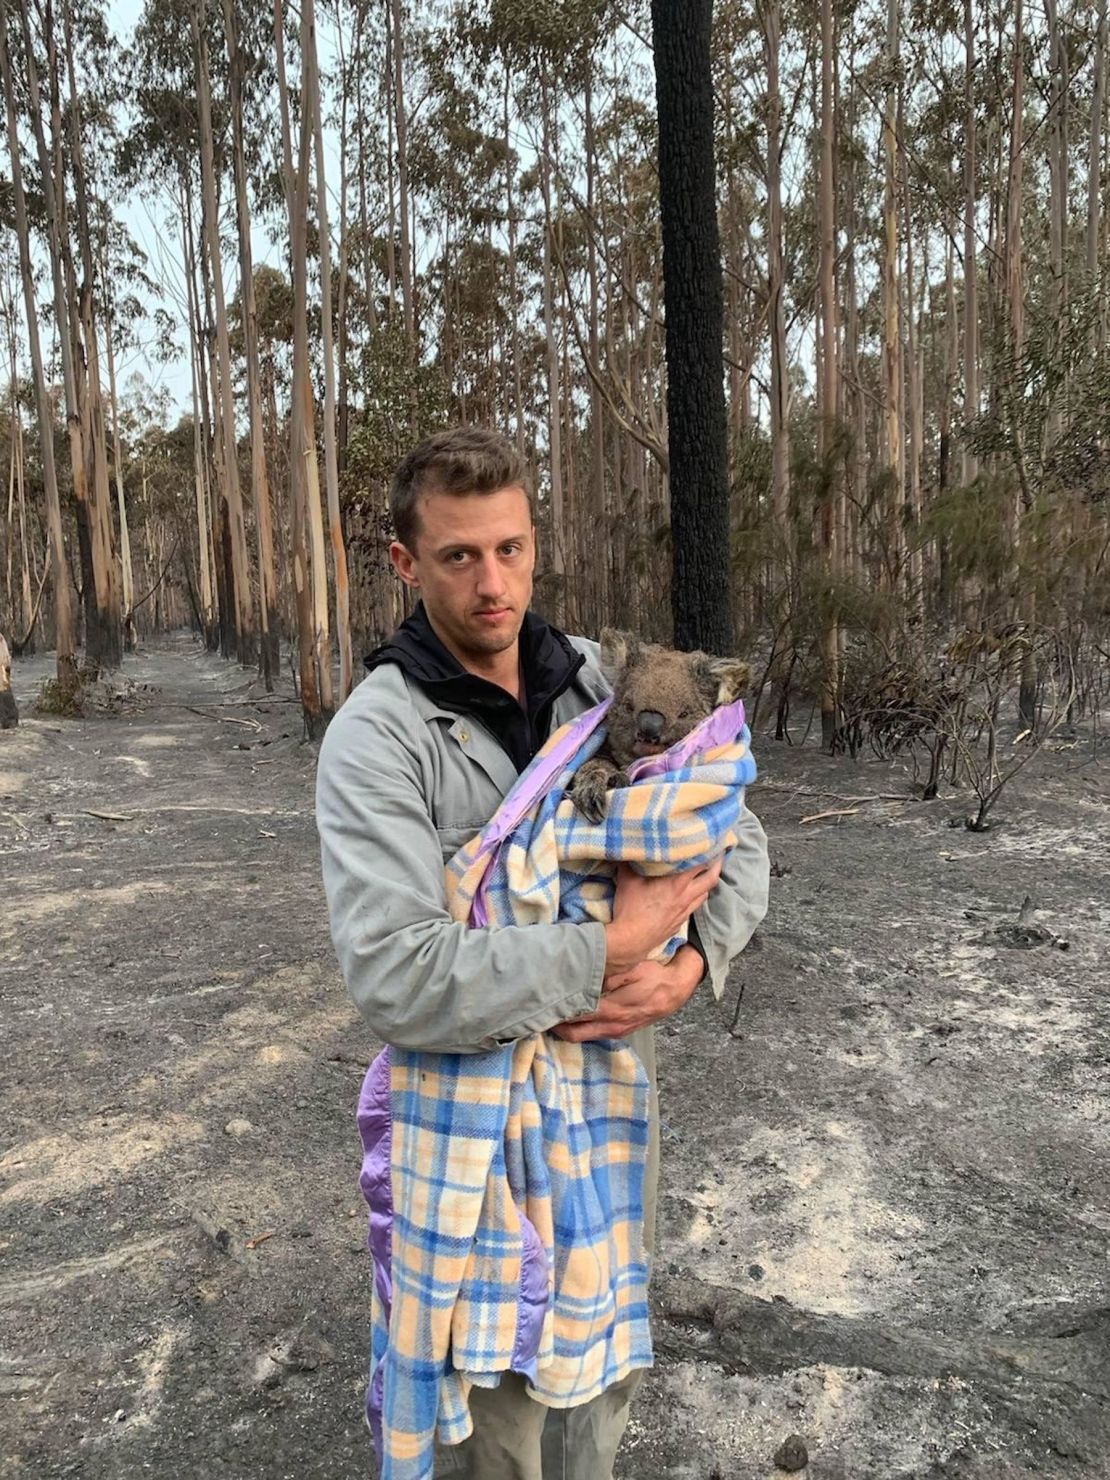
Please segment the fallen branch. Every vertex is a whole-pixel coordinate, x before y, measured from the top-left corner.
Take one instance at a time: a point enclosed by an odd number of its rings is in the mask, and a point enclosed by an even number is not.
[[[252,1250],[260,1245],[274,1236],[275,1231],[271,1230],[259,1234],[245,1241],[245,1249]]]
[[[295,704],[300,702],[296,696],[285,696],[274,695],[260,698],[246,698],[194,705],[186,705],[170,702],[155,702],[143,707],[153,709],[185,708],[195,713],[211,709],[218,709],[282,703]]]
[[[921,799],[911,794],[872,794],[864,796],[844,796],[835,792],[778,785],[772,782],[759,781],[758,786],[759,792],[772,791],[794,796],[813,798],[830,798],[848,805],[861,804],[876,801],[913,802]]]
[[[84,809],[84,814],[102,820],[118,822],[128,822],[134,820],[134,814],[119,814],[91,809]]]
[[[801,818],[800,822],[804,824],[834,818],[857,815],[859,808],[857,807],[842,809],[836,809],[822,812]]]
[[[778,1375],[805,1365],[823,1364],[864,1369],[894,1377],[934,1378],[957,1375],[1026,1406],[1029,1385],[1038,1380],[1055,1389],[1106,1398],[1110,1393],[1103,1359],[1110,1316],[1104,1306],[1062,1302],[1047,1309],[1036,1327],[1019,1336],[991,1330],[956,1333],[891,1326],[874,1317],[825,1314],[798,1308],[783,1300],[766,1301],[689,1277],[660,1281],[652,1298],[661,1318],[653,1330],[657,1349],[681,1359],[715,1362],[730,1373]]]
[[[217,722],[237,724],[257,732],[261,732],[262,726],[258,720],[237,718],[233,716],[214,715],[205,713],[202,709],[189,705],[166,707],[180,707],[197,714],[201,717],[212,719]],[[229,706],[215,706],[219,707],[231,707]]]

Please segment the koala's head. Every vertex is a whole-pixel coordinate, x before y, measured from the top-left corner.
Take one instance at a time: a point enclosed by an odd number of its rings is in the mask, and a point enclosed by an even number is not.
[[[600,638],[600,668],[614,688],[614,700],[607,717],[608,744],[614,758],[622,767],[639,757],[658,753],[678,742],[717,707],[736,700],[750,680],[750,666],[740,660],[716,658],[699,651],[685,653],[641,642],[630,634],[605,627]]]

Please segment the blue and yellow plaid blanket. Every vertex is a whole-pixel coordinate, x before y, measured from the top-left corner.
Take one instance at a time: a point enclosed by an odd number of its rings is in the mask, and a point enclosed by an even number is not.
[[[494,1386],[512,1365],[521,1321],[521,1274],[537,1237],[547,1262],[547,1292],[538,1348],[525,1365],[534,1398],[551,1407],[571,1407],[588,1401],[635,1368],[651,1365],[642,1197],[649,1114],[647,1078],[634,1052],[616,1041],[572,1044],[543,1033],[489,1052],[463,1055],[390,1050],[390,1107],[392,1127],[392,1305],[386,1331],[380,1307],[372,1348],[382,1367],[382,1480],[426,1480],[433,1472],[435,1443],[455,1445],[472,1431],[467,1399],[471,1385]],[[607,818],[591,825],[564,795],[569,778],[603,743],[605,702],[555,733],[520,779],[488,826],[447,865],[447,894],[452,917],[479,927],[558,920],[609,920],[616,863],[626,859],[653,873],[700,866],[732,846],[743,808],[743,789],[755,776],[742,704],[726,705],[670,752],[635,764],[630,787],[611,792]]]

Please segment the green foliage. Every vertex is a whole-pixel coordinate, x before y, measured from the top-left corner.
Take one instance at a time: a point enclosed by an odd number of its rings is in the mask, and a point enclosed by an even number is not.
[[[952,488],[936,498],[924,516],[921,532],[922,539],[942,542],[952,572],[961,577],[976,577],[993,585],[1004,581],[1012,567],[1014,551],[1012,528],[1014,494],[1012,478],[983,475],[968,486]]]
[[[56,678],[45,680],[33,707],[33,711],[37,716],[79,719],[85,715],[82,703],[82,682],[79,676],[69,681]]]
[[[370,490],[387,488],[401,456],[417,442],[449,421],[449,389],[440,365],[413,364],[401,324],[381,327],[363,346],[352,385],[362,404],[351,429],[344,490],[345,499],[362,497]]]

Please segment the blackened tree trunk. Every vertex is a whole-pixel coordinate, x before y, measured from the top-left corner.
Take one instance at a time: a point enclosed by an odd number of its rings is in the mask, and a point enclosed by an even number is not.
[[[668,383],[667,397],[673,555],[672,603],[675,645],[727,654],[732,643],[726,417],[723,352],[723,295],[715,182],[711,56],[712,0],[652,0],[659,139],[659,164]]]

